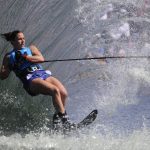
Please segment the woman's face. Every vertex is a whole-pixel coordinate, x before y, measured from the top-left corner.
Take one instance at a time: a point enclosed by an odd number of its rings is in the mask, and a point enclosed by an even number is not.
[[[14,42],[13,40],[12,43],[12,44],[14,48],[15,49],[19,50],[25,46],[25,38],[23,33],[21,32],[19,32],[15,38]]]

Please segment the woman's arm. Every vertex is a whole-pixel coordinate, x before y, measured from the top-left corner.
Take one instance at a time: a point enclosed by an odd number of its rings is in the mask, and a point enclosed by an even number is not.
[[[27,56],[25,57],[26,59],[27,60],[34,63],[43,62],[44,60],[44,58],[39,50],[36,46],[32,45],[31,44],[30,48],[32,52],[33,56]]]
[[[0,71],[0,79],[2,80],[6,79],[9,75],[11,71],[9,68],[9,55],[6,54],[4,57],[2,65]]]

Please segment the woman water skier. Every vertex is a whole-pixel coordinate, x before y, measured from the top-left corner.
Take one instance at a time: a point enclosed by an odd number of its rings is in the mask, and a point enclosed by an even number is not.
[[[56,127],[61,124],[61,126],[69,126],[73,125],[69,120],[66,113],[65,108],[66,100],[67,96],[67,92],[65,88],[60,81],[52,76],[50,71],[46,70],[44,70],[40,64],[37,62],[43,62],[44,58],[41,53],[36,46],[32,45],[28,47],[25,47],[25,38],[24,33],[18,30],[15,30],[15,31],[3,34],[0,35],[6,39],[6,40],[10,42],[13,47],[13,50],[12,50],[4,56],[2,65],[0,71],[0,79],[2,80],[6,79],[9,75],[12,70],[21,81],[22,81],[24,89],[32,96],[38,95],[39,94],[48,95],[52,96],[53,103],[55,107],[57,112],[55,113],[53,117],[53,121],[54,127]]]

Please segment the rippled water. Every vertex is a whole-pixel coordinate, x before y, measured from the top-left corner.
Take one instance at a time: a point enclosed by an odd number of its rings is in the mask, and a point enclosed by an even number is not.
[[[0,32],[3,33],[18,29],[22,30],[25,34],[26,38],[26,45],[33,43],[39,47],[47,60],[56,59],[80,58],[108,56],[126,56],[128,58],[122,59],[91,60],[56,62],[43,64],[46,69],[50,69],[55,77],[61,80],[68,90],[69,95],[67,108],[68,113],[72,121],[78,122],[80,120],[93,109],[98,109],[99,113],[97,120],[87,129],[66,135],[57,134],[53,134],[47,129],[47,125],[51,125],[51,118],[54,109],[51,102],[51,98],[47,96],[38,96],[33,98],[27,95],[23,89],[21,84],[12,73],[6,81],[0,81],[0,149],[8,149],[21,150],[32,149],[36,150],[41,149],[48,149],[89,150],[95,150],[99,149],[112,150],[144,150],[148,150],[150,145],[149,141],[150,137],[149,128],[150,109],[149,94],[150,84],[149,59],[145,58],[129,58],[130,56],[149,56],[149,49],[150,45],[149,34],[149,18],[150,2],[146,0],[135,1],[109,0],[105,1],[101,0],[43,0],[10,0],[4,1],[0,0]],[[12,46],[0,38],[0,46],[1,52],[0,59],[1,61],[6,52],[10,50]]]

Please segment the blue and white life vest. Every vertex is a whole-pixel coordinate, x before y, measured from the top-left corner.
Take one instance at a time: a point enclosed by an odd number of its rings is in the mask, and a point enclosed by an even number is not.
[[[18,78],[23,78],[21,77],[28,75],[26,74],[31,73],[35,71],[36,70],[43,70],[42,66],[41,65],[30,62],[22,58],[22,59],[17,60],[16,57],[16,52],[18,51],[13,50],[12,51],[8,53],[10,59],[9,60],[9,68],[15,72],[16,76],[20,77]],[[20,50],[17,50],[23,55],[32,56],[32,52],[31,51],[28,47],[25,47]]]

